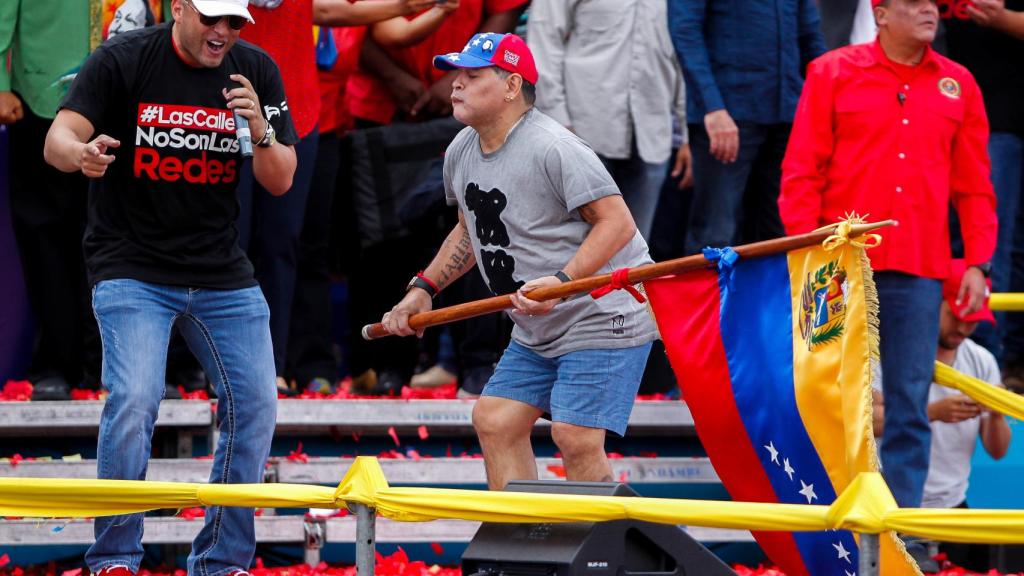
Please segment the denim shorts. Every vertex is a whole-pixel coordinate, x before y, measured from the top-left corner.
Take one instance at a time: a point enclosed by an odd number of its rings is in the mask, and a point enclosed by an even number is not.
[[[552,358],[547,358],[513,341],[506,349],[482,395],[516,400],[541,409],[553,421],[594,428],[603,428],[620,436],[624,435],[652,343],[624,349],[588,349],[571,352]]]

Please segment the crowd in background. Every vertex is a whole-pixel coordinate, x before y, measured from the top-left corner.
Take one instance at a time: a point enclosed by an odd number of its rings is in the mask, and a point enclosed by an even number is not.
[[[429,331],[423,340],[402,337],[365,342],[359,332],[402,297],[408,282],[436,250],[457,216],[445,202],[441,154],[461,127],[453,118],[449,96],[454,75],[432,67],[434,55],[459,51],[476,32],[515,32],[525,37],[539,64],[536,107],[573,131],[593,148],[619,187],[656,261],[696,253],[705,246],[738,245],[784,235],[778,203],[787,153],[809,63],[834,48],[875,41],[873,0],[359,0],[250,0],[255,23],[242,29],[242,38],[266,50],[280,68],[298,137],[296,174],[289,192],[273,197],[243,169],[239,187],[239,244],[247,251],[271,311],[271,330],[279,393],[332,392],[345,377],[354,393],[396,395],[406,386],[431,386],[457,380],[461,397],[479,395],[507,343],[511,325],[503,315],[490,315]],[[36,326],[28,366],[10,361],[24,336],[17,323],[0,317],[3,379],[27,378],[33,383],[33,400],[68,400],[73,388],[96,389],[101,381],[99,343],[81,251],[88,182],[83,175],[60,173],[43,162],[43,140],[71,78],[88,54],[108,36],[169,20],[171,0],[100,0],[70,3],[53,0],[3,0],[0,4],[0,51],[6,62],[0,77],[0,121],[8,131],[9,208],[18,257],[0,265],[23,281]],[[992,262],[980,262],[995,292],[1024,292],[1024,226],[1017,226],[1024,162],[1024,0],[894,0],[935,7],[942,22],[934,49],[966,67],[980,86],[989,130],[987,148],[998,213],[998,238]],[[974,337],[997,358],[1007,387],[1024,388],[1024,323],[1020,317],[997,315],[998,323],[982,325]],[[206,377],[180,339],[171,341],[165,397],[209,387]],[[516,286],[489,285],[472,272],[439,295],[439,307],[516,290]],[[675,388],[662,351],[653,349],[643,391],[672,394]],[[965,251],[955,216],[949,227],[954,256]],[[890,191],[868,191],[886,200]]]
[[[452,119],[448,95],[452,76],[430,68],[433,55],[458,50],[474,31],[520,32],[536,53],[541,72],[536,106],[583,137],[599,154],[622,191],[656,259],[695,253],[705,246],[738,244],[782,235],[777,206],[782,163],[807,63],[832,47],[873,41],[875,29],[870,0],[744,2],[563,0],[375,0],[374,11],[355,12],[358,3],[324,0],[251,1],[256,20],[241,36],[267,50],[283,71],[289,106],[300,136],[297,177],[289,193],[277,199],[252,183],[251,172],[241,176],[239,241],[247,250],[271,307],[275,360],[282,391],[327,390],[343,375],[351,375],[359,391],[388,394],[409,383],[415,372],[441,362],[427,382],[457,376],[469,393],[479,392],[510,325],[498,316],[443,331],[441,340],[362,343],[356,329],[378,317],[438,244],[452,214],[444,207],[438,153],[459,127]],[[39,399],[66,398],[70,387],[98,387],[98,344],[79,248],[85,211],[85,178],[47,168],[38,151],[62,95],[84,57],[107,35],[168,19],[170,0],[104,0],[99,14],[86,2],[69,9],[58,3],[5,1],[0,38],[10,69],[0,80],[0,120],[10,128],[11,214],[22,270],[37,327],[29,375]],[[994,291],[1011,290],[1012,253],[1024,251],[1024,237],[1014,245],[1014,225],[1022,179],[1021,40],[968,12],[966,2],[937,2],[944,26],[935,48],[969,67],[981,85],[992,132],[989,146],[1000,216],[1000,236],[992,266]],[[1011,380],[1021,381],[1024,332],[1009,318],[976,336],[1001,359]],[[174,344],[167,391],[202,386],[202,376],[182,345]],[[346,282],[347,328],[333,325],[329,297],[332,279]],[[491,295],[479,278],[468,279],[445,295],[445,304]],[[1021,9],[1008,0],[1007,12]]]

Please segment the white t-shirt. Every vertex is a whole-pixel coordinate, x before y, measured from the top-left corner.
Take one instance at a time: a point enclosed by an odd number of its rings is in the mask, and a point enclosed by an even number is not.
[[[937,421],[931,422],[932,433],[929,470],[924,489],[922,507],[933,508],[952,508],[962,503],[966,497],[972,457],[980,432],[981,416],[953,424]],[[952,368],[1002,388],[1000,373],[997,362],[990,352],[967,338],[959,347]],[[947,387],[932,383],[929,393],[928,403],[963,393]]]
[[[859,0],[855,14],[850,39],[851,45],[873,42],[877,34],[877,27],[874,19],[873,10],[871,6],[871,0]]]

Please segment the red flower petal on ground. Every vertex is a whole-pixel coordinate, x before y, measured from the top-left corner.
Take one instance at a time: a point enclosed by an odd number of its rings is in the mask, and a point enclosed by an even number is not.
[[[394,442],[396,446],[402,446],[400,441],[397,433],[394,427],[392,426],[388,428],[388,434]]]
[[[308,463],[309,459],[308,455],[302,451],[302,442],[300,441],[297,446],[296,450],[291,451],[286,458],[287,460]]]
[[[441,544],[436,542],[432,542],[430,545],[433,552],[438,555],[443,555],[444,553],[444,549]]]
[[[547,470],[551,473],[560,478],[565,478],[566,474],[565,467],[561,465],[548,465]]]
[[[429,437],[429,433],[428,429],[426,425],[422,425],[418,427],[418,435],[421,440],[427,440]]]
[[[10,563],[10,559],[9,555],[5,553],[1,556],[0,557],[0,567],[1,567],[5,566]]]
[[[32,385],[29,381],[25,380],[20,381],[8,380],[0,391],[0,400],[7,401],[28,401],[31,399]]]
[[[193,507],[191,508],[185,508],[180,510],[176,516],[188,520],[192,520],[205,517],[205,509],[201,507]]]

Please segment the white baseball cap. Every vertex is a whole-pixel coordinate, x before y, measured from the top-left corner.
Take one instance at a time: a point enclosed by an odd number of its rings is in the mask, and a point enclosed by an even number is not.
[[[247,8],[250,1],[246,0],[190,0],[194,6],[201,14],[212,17],[221,16],[240,16],[244,17],[251,23],[256,23]]]

